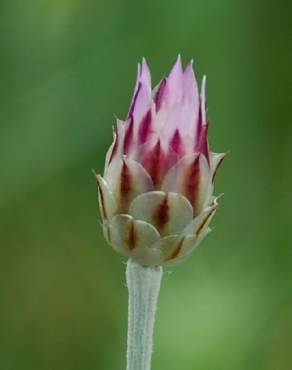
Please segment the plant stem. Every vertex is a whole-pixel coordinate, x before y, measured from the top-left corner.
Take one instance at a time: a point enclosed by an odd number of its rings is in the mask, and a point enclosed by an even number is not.
[[[126,279],[129,293],[128,316],[127,360],[127,370],[150,370],[151,366],[151,362],[154,324],[157,302],[162,274],[162,267],[144,267],[130,260],[127,262]]]

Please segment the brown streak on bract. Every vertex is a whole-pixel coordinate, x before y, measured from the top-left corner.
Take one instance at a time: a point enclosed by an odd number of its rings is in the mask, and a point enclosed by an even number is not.
[[[159,231],[161,231],[169,221],[169,211],[168,194],[166,193],[162,201],[154,212],[153,217],[155,224],[157,227]]]
[[[160,110],[162,103],[162,101],[166,86],[166,78],[163,78],[163,79],[160,84],[158,90],[154,99],[156,106],[156,111],[158,112]]]
[[[159,189],[160,187],[161,182],[162,178],[162,173],[164,169],[164,160],[165,160],[163,152],[161,147],[160,140],[158,140],[154,147],[152,149],[150,153],[148,153],[143,163],[142,164],[147,171],[151,177],[154,185],[156,189]]]
[[[134,120],[133,116],[130,116],[130,119],[129,124],[126,131],[124,139],[124,146],[123,150],[126,155],[128,153],[133,141],[133,136],[134,124]]]
[[[192,204],[194,211],[195,216],[196,214],[196,203],[198,196],[199,189],[200,183],[200,167],[199,162],[200,156],[198,155],[186,169],[184,176],[183,190],[191,204]]]
[[[107,235],[108,241],[110,245],[112,244],[111,241],[111,235],[110,228],[108,225],[107,230]]]
[[[206,124],[202,126],[202,128],[201,135],[198,149],[206,158],[209,165],[210,167],[210,157],[209,153],[208,134],[208,130],[209,126],[210,125]]]
[[[134,222],[132,219],[127,242],[128,245],[130,250],[133,250],[136,246],[136,234],[135,229]]]
[[[214,179],[218,169],[222,163],[226,155],[226,154],[223,156],[222,156],[217,165],[215,168],[215,169],[212,176],[212,184],[214,181]]]
[[[170,145],[174,152],[182,156],[182,142],[179,131],[180,130],[176,129],[174,134],[170,142]]]
[[[143,118],[140,125],[139,132],[139,142],[142,144],[146,142],[150,133],[151,129],[152,114],[151,109],[149,109]]]
[[[170,257],[169,256],[169,260],[175,259],[179,254],[182,248],[185,238],[183,237],[179,242],[175,249],[172,253]]]
[[[101,205],[102,212],[103,216],[103,218],[107,219],[107,214],[106,210],[104,197],[102,189],[100,184],[99,181],[98,177],[96,177],[96,179],[98,187],[98,192]]]
[[[121,172],[120,187],[120,191],[121,199],[123,202],[127,201],[129,194],[131,190],[131,174],[125,161],[124,159],[122,166]]]
[[[117,126],[116,125],[115,130],[114,143],[111,154],[109,160],[108,164],[110,164],[115,156],[117,152],[118,146],[119,137],[118,132]]]
[[[139,84],[138,84],[136,92],[133,98],[132,105],[131,103],[130,109],[128,114],[128,118],[132,116],[134,112],[135,107],[138,95],[139,95],[142,85],[142,84],[140,81]]]
[[[214,213],[216,210],[216,206],[215,208],[210,211],[210,212],[205,218],[201,224],[196,232],[196,236],[198,236],[201,231],[206,224],[207,222]]]

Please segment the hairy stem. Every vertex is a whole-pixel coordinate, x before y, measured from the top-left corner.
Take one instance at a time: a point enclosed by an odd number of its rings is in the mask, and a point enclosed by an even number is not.
[[[151,362],[154,324],[157,302],[162,274],[162,267],[144,267],[130,260],[127,262],[126,279],[129,293],[128,316],[127,360],[127,370],[150,370],[151,366]]]

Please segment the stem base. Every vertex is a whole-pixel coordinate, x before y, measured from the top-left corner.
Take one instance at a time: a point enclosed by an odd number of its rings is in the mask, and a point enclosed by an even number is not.
[[[128,316],[127,360],[127,370],[150,370],[151,366],[151,362],[153,341],[153,335],[155,316],[162,274],[162,267],[144,267],[130,260],[127,262],[126,279],[129,293]]]

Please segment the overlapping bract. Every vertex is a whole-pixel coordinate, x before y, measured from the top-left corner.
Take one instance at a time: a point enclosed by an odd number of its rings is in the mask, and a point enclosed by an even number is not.
[[[117,251],[143,265],[170,265],[182,261],[191,253],[210,230],[209,224],[217,208],[216,199],[213,195],[213,181],[218,167],[225,155],[210,152],[207,138],[208,128],[205,105],[205,76],[199,91],[191,62],[184,71],[179,57],[169,75],[161,81],[158,87],[152,90],[150,72],[145,60],[138,67],[138,74],[135,89],[126,121],[117,120],[114,135],[114,140],[106,156],[104,176],[96,175],[99,191],[99,200],[104,234],[108,243]]]

